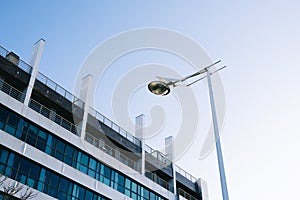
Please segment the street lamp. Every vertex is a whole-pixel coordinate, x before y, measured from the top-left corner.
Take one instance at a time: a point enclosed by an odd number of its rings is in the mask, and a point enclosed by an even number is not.
[[[215,65],[221,62],[220,60],[216,62],[191,75],[181,79],[170,79],[166,78],[158,77],[159,81],[153,81],[148,84],[148,89],[153,93],[156,95],[160,95],[162,96],[166,95],[170,93],[172,87],[174,87],[178,86],[183,82],[193,77],[206,73],[206,75],[184,86],[189,86],[207,77],[209,92],[211,108],[212,118],[213,123],[214,133],[216,144],[216,149],[217,153],[218,163],[222,192],[223,200],[229,200],[227,186],[225,173],[222,153],[220,140],[219,137],[219,130],[218,125],[215,105],[211,80],[211,76],[212,74],[225,68],[227,66],[224,66],[213,72],[210,72],[210,68]]]

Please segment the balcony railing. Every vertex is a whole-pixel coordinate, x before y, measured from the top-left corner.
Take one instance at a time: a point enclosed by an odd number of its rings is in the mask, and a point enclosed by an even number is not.
[[[77,126],[66,119],[57,114],[53,111],[44,106],[36,101],[32,99],[31,98],[29,105],[30,108],[39,113],[45,117],[51,120],[65,129],[71,132],[76,135],[80,136],[81,130],[79,126]]]
[[[172,162],[161,152],[157,150],[155,150],[149,146],[145,144],[145,151],[152,156],[158,160],[165,166],[169,166]]]
[[[32,70],[32,67],[28,64],[22,60],[20,58],[17,66],[22,70],[29,74],[31,74]],[[9,51],[4,48],[1,45],[0,48],[0,55],[5,58],[6,58],[6,57],[9,53]]]
[[[135,170],[139,172],[141,172],[141,166],[138,162],[134,161],[123,154],[114,147],[110,146],[100,139],[95,137],[88,133],[86,133],[85,138],[86,141],[99,149],[104,152],[108,154],[121,162],[126,165]]]
[[[177,189],[177,194],[180,196],[184,197],[184,199],[189,200],[198,200],[198,199],[194,197],[190,194],[186,192],[180,188]],[[181,199],[183,198],[178,198]]]
[[[98,120],[106,125],[124,137],[133,143],[141,147],[141,141],[129,133],[127,131],[123,129],[118,125],[110,120],[94,109],[90,107],[89,112],[90,114]]]
[[[26,94],[18,90],[10,85],[6,83],[2,80],[0,80],[0,90],[17,100],[23,103],[24,103],[25,97]]]
[[[178,166],[176,164],[175,167],[176,172],[177,172],[182,175],[186,178],[194,183],[198,180],[197,179],[189,173],[184,170]]]
[[[145,176],[154,182],[158,184],[168,190],[172,192],[174,192],[174,188],[172,184],[169,183],[165,180],[156,175],[152,172],[150,171],[146,171]]]
[[[42,83],[49,87],[50,88],[55,91],[62,96],[71,102],[74,103],[81,108],[84,108],[84,102],[77,97],[73,95],[73,94],[69,92],[65,89],[50,79],[41,73],[39,72],[36,78]]]

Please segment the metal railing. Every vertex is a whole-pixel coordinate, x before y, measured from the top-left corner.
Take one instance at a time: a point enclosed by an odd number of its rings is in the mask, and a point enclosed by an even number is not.
[[[108,145],[102,140],[98,138],[95,137],[87,132],[86,131],[85,139],[86,141],[99,149],[104,152],[108,154],[121,162],[126,165],[135,170],[139,172],[141,172],[141,166],[138,162],[134,161],[123,154],[114,147],[112,147]]]
[[[32,70],[32,67],[28,64],[22,60],[20,58],[17,66],[22,70],[29,74],[31,74]],[[6,58],[6,57],[9,53],[9,51],[4,48],[1,45],[0,48],[0,55],[5,58]]]
[[[81,108],[84,108],[84,102],[77,97],[72,94],[62,87],[43,74],[39,72],[38,73],[36,79],[50,88],[68,100],[73,103],[74,103]]]
[[[61,116],[57,114],[53,111],[44,106],[36,101],[32,99],[30,99],[29,106],[30,108],[39,113],[47,118],[51,120],[65,129],[71,132],[76,135],[80,136],[81,130],[82,129],[78,126],[77,126]]]
[[[160,161],[163,165],[168,166],[172,163],[163,153],[157,150],[155,150],[149,146],[145,144],[145,150],[144,148],[145,152],[146,152],[152,156]]]
[[[182,175],[186,178],[194,183],[198,180],[197,179],[189,173],[184,170],[178,166],[176,164],[175,167],[176,172],[177,172]]]
[[[198,200],[198,199],[194,197],[190,194],[186,192],[180,188],[177,189],[177,194],[183,197],[188,200]]]
[[[172,192],[174,192],[174,188],[172,184],[169,183],[165,180],[161,178],[152,172],[147,170],[145,173],[145,176],[154,182],[158,184],[168,190]]]
[[[20,91],[8,84],[2,80],[0,80],[0,90],[17,100],[23,103],[24,103],[25,98],[26,94]]]
[[[94,109],[90,107],[89,112],[90,114],[98,120],[106,125],[124,137],[133,143],[141,147],[141,141],[132,135],[115,123]]]

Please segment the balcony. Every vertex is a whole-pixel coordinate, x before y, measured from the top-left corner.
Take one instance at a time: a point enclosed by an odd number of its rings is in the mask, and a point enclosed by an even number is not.
[[[5,93],[17,100],[23,103],[24,103],[25,97],[26,94],[18,90],[10,85],[6,83],[0,79],[0,90]]]
[[[54,112],[36,101],[32,99],[30,99],[29,106],[31,109],[37,112],[47,118],[59,125],[65,129],[78,136],[80,136],[81,130],[79,126],[77,126],[66,119],[59,115]]]
[[[27,74],[31,75],[32,69],[32,67],[28,64],[22,60],[17,56],[14,53],[10,52],[1,46],[0,47],[0,55],[5,58],[9,61],[13,63],[15,65],[20,69],[27,73]]]

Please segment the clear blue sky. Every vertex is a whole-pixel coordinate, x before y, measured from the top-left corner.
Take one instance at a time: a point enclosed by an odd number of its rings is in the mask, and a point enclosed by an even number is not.
[[[44,52],[40,66],[40,71],[71,91],[79,68],[92,49],[97,45],[113,35],[133,28],[154,27],[166,28],[178,31],[193,39],[204,47],[213,60],[221,59],[229,67],[221,73],[226,95],[226,119],[222,132],[222,143],[230,200],[271,199],[299,199],[298,181],[300,180],[300,149],[299,145],[300,137],[299,119],[300,111],[300,78],[299,56],[300,48],[300,2],[295,0],[275,1],[195,1],[120,1],[19,1],[11,0],[0,2],[1,29],[0,34],[0,45],[18,54],[23,60],[28,61],[30,57],[33,43],[43,37],[46,41]],[[210,200],[220,200],[221,196],[215,152],[204,160],[197,160],[199,141],[197,140],[191,148],[178,163],[197,177],[202,177],[208,181]],[[102,111],[100,106],[99,111],[109,115],[107,110]],[[192,71],[184,71],[183,76]],[[109,100],[102,104],[110,104]],[[203,93],[207,92],[204,86]],[[205,112],[209,113],[208,107]]]

